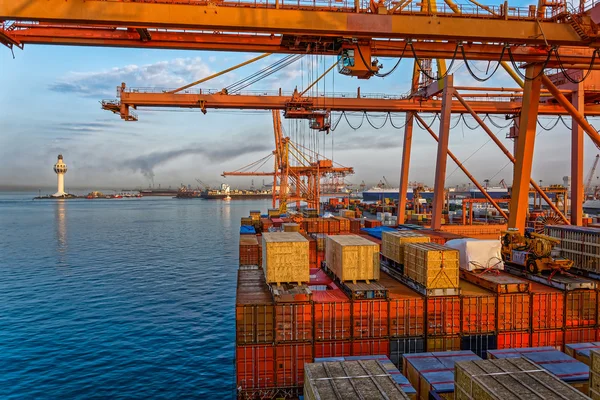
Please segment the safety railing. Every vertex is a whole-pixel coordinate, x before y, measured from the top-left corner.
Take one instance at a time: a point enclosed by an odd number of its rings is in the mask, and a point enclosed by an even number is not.
[[[205,0],[88,0],[92,1],[119,2],[206,6],[210,4],[222,7],[272,8],[323,11],[339,11],[357,13],[355,0],[229,0],[225,1]],[[408,5],[402,6],[395,10],[395,14],[406,14],[439,15],[460,17],[516,19],[521,20],[531,20],[537,18],[536,6],[524,7],[514,7],[510,6],[506,8],[502,5],[477,5],[472,3],[464,4],[456,4],[451,7],[444,2],[440,2],[435,5],[436,10],[422,11],[421,1],[413,0]],[[358,13],[371,13],[370,2],[366,0],[360,0]],[[555,14],[553,7],[547,7],[541,19],[551,19]],[[401,0],[393,0],[385,3],[387,9],[391,11]],[[585,3],[592,3],[599,0],[591,0]],[[588,6],[590,9],[594,4]]]

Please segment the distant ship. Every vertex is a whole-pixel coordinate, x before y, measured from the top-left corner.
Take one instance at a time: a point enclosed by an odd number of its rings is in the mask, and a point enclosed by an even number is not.
[[[219,189],[212,189],[196,190],[184,187],[180,188],[176,196],[178,198],[192,198],[215,199],[231,200],[242,199],[272,199],[272,192],[269,190],[243,190],[231,189],[229,185],[223,183]]]
[[[366,201],[382,201],[387,198],[389,199],[398,200],[399,196],[399,188],[390,188],[374,187],[370,189],[362,192],[363,200]],[[469,197],[474,198],[483,198],[485,197],[476,187],[466,191],[458,191],[452,188],[451,189],[452,195],[457,198],[465,198]],[[490,197],[495,198],[502,198],[508,196],[508,189],[501,187],[488,187],[486,190]],[[424,191],[419,191],[421,198],[429,199],[433,199],[433,190],[429,189]],[[410,201],[413,197],[413,189],[408,187],[407,193],[407,197]]]
[[[583,210],[585,213],[594,214],[600,215],[600,200],[588,200],[583,203]]]

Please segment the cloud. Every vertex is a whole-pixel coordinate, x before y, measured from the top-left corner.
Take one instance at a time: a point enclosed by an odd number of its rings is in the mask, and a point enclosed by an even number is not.
[[[153,182],[154,176],[154,168],[158,166],[187,155],[200,155],[215,163],[227,161],[236,157],[256,152],[272,150],[272,145],[267,143],[262,144],[256,143],[252,143],[240,144],[236,146],[225,147],[221,144],[210,143],[205,145],[194,145],[172,150],[158,151],[123,161],[120,166],[134,171],[135,172],[139,171],[147,178]]]
[[[214,72],[209,67],[199,56],[194,58],[179,58],[168,61],[160,61],[152,64],[140,65],[133,64],[121,67],[117,67],[106,70],[93,72],[72,72],[52,83],[47,87],[52,91],[62,93],[73,93],[85,97],[99,98],[104,97],[115,97],[117,86],[124,82],[131,87],[151,87],[176,88],[210,75]]]

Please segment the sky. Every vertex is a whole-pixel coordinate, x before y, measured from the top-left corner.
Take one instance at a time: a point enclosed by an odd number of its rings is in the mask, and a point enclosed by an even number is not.
[[[234,187],[249,187],[252,178],[220,177],[224,170],[234,170],[267,156],[274,149],[272,119],[270,111],[209,111],[205,116],[198,110],[138,110],[139,122],[126,122],[99,106],[102,99],[116,99],[116,87],[124,81],[129,87],[176,88],[252,58],[253,54],[237,53],[29,45],[13,54],[5,47],[0,48],[0,152],[4,167],[0,169],[0,187],[52,187],[57,182],[52,168],[60,152],[69,169],[65,179],[67,188],[111,188],[116,189],[155,186],[175,188],[182,184],[197,186],[196,178],[211,185],[228,183]],[[384,175],[392,186],[398,186],[402,149],[404,114],[393,114],[391,123],[380,114],[370,114],[368,120],[356,113],[344,116],[330,134],[309,131],[306,121],[283,120],[284,133],[301,143],[319,143],[320,152],[342,165],[353,167],[356,174],[347,178],[347,182],[357,185],[364,181],[368,186],[376,184]],[[482,131],[470,117],[458,122],[456,114],[452,121],[450,148],[480,182],[489,179],[491,185],[497,185],[502,178],[511,183],[513,171],[506,158]],[[538,130],[534,159],[533,178],[548,184],[561,182],[570,169],[570,131],[560,121],[552,131]],[[318,87],[319,94],[336,92],[373,93],[399,95],[408,91],[413,62],[407,58],[401,62],[399,68],[387,77],[361,80],[340,75],[334,69]],[[305,56],[302,60],[251,86],[247,90],[303,89],[335,61],[330,57]],[[436,143],[423,129],[415,126],[410,179],[432,185],[435,167]],[[272,63],[283,56],[272,55],[255,63],[202,84],[201,88],[220,89]],[[454,65],[455,85],[481,86],[468,73],[461,60]],[[465,184],[468,180],[449,159],[447,171],[447,185]],[[510,78],[501,68],[486,85],[515,87]],[[589,170],[598,151],[586,136],[585,173]],[[489,125],[508,148],[512,150],[512,142],[505,138],[508,128],[501,129]],[[472,66],[481,75],[485,75],[488,64],[479,62]],[[392,59],[382,59],[384,73],[397,62]],[[540,120],[544,126],[553,126],[553,117]],[[254,178],[255,187],[261,185],[263,178]],[[498,125],[507,125],[506,121],[496,119]],[[433,116],[424,114],[425,121],[431,121]],[[436,120],[432,126],[436,132],[439,124]],[[335,113],[332,120],[337,121],[340,115]]]

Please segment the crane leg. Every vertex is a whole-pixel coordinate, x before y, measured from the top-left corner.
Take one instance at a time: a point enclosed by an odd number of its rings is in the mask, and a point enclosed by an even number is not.
[[[508,228],[517,228],[520,232],[524,232],[529,204],[529,191],[531,176],[538,111],[541,83],[541,76],[538,76],[542,68],[538,63],[527,67],[525,76],[529,78],[525,83],[523,99],[523,107],[521,112],[517,150],[515,157],[513,188],[510,205],[510,210]]]
[[[584,176],[583,172],[584,142],[584,132],[582,127],[572,118],[571,170],[571,225],[582,226],[584,194]],[[580,82],[576,90],[572,94],[572,103],[580,114],[584,115],[584,93],[583,82]]]
[[[436,169],[434,185],[434,195],[432,205],[432,221],[431,225],[432,229],[441,229],[442,214],[444,202],[444,195],[446,168],[447,160],[450,128],[451,110],[454,89],[453,88],[453,75],[447,75],[444,80],[444,88],[442,94],[442,102],[439,137],[436,164]]]
[[[412,142],[412,137],[414,118],[414,113],[406,113],[406,122],[405,126],[403,147],[402,162],[400,174],[400,185],[398,207],[397,212],[398,224],[405,224],[408,183]]]

